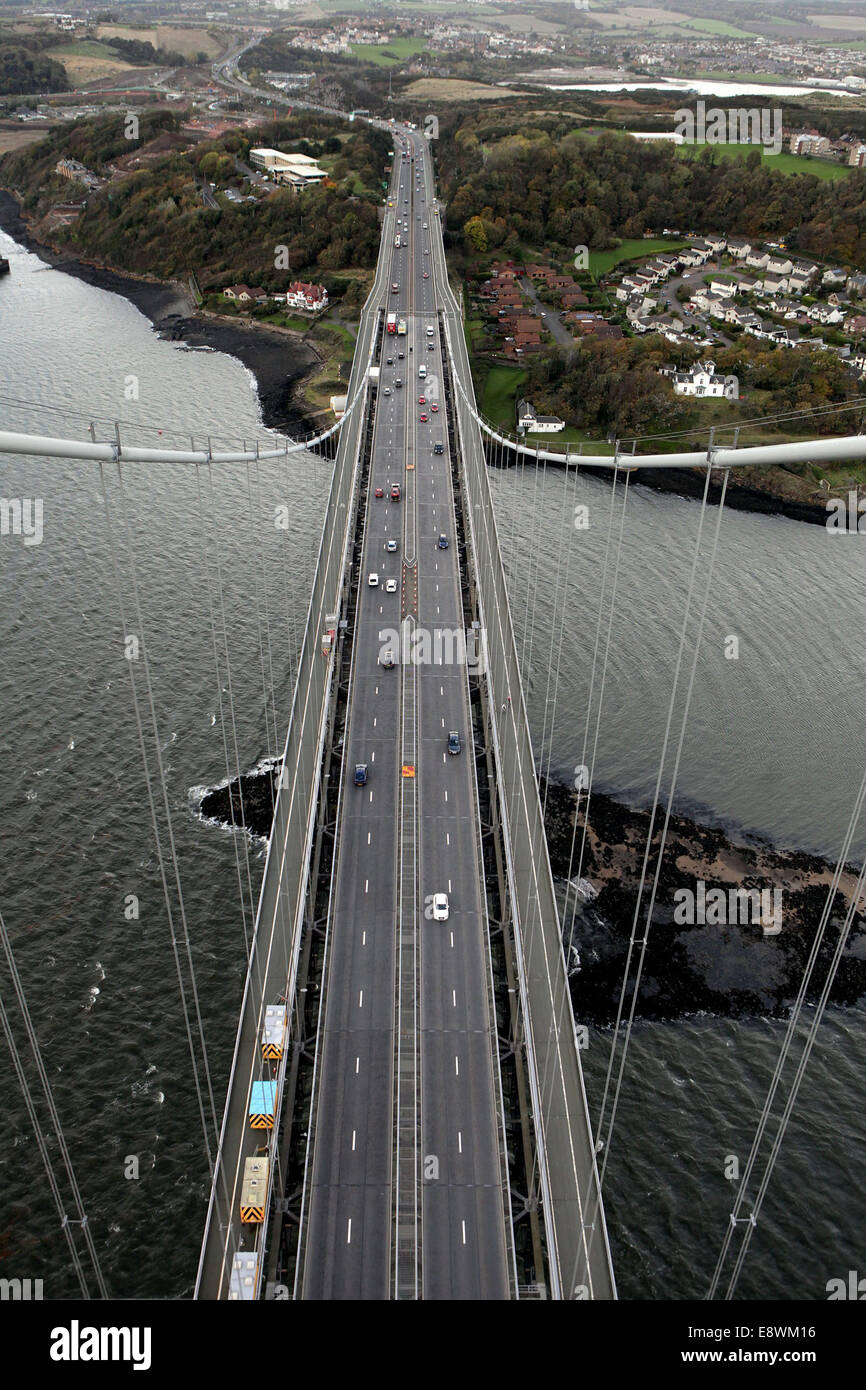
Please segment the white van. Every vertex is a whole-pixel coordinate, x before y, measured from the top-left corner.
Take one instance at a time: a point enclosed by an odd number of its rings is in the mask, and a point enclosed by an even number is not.
[[[426,335],[428,338],[433,336],[435,331],[433,325],[428,325],[426,328]]]
[[[426,365],[421,365],[418,371],[418,377],[424,379],[427,375],[427,370]]]

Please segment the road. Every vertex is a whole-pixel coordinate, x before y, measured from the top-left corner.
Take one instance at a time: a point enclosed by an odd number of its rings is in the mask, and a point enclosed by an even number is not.
[[[408,335],[383,338],[355,633],[326,979],[326,1001],[318,1048],[318,1078],[298,1295],[314,1299],[505,1299],[513,1288],[508,1235],[508,1200],[500,1154],[502,1122],[481,867],[466,663],[448,662],[445,642],[436,660],[436,631],[463,632],[459,569],[431,249],[432,194],[420,155],[402,160],[399,187],[386,215],[382,241],[391,258],[386,309],[408,319]],[[398,629],[406,616],[432,637],[433,660],[386,669],[379,662],[384,629]],[[432,921],[429,899],[440,891],[449,895],[449,920]],[[463,752],[450,756],[446,740],[451,729],[460,731]],[[367,785],[351,784],[356,763],[367,763]],[[395,481],[403,491],[399,503],[388,496]],[[383,590],[388,578],[397,580],[395,593]],[[399,542],[396,554],[384,549],[391,538]]]

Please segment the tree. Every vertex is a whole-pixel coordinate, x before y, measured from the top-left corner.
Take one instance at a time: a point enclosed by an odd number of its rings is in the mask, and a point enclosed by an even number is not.
[[[488,249],[488,240],[483,221],[480,217],[476,216],[469,219],[465,224],[463,230],[466,241],[471,253],[478,255],[486,253]]]

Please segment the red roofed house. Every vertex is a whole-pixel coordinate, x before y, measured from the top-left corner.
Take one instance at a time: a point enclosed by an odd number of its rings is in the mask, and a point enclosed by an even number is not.
[[[326,308],[328,303],[328,295],[323,285],[296,281],[289,286],[286,296],[287,306],[305,309],[309,311],[316,311]]]

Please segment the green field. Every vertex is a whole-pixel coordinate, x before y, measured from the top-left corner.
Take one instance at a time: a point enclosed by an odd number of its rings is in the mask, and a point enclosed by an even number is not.
[[[785,152],[775,155],[766,153],[761,146],[723,143],[714,145],[697,144],[693,145],[680,145],[676,147],[678,155],[683,158],[695,158],[703,148],[713,148],[721,158],[746,158],[755,148],[760,151],[763,164],[789,175],[806,174],[825,180],[836,180],[847,177],[851,170],[850,166],[836,164],[826,160],[795,155]]]
[[[740,38],[755,39],[755,34],[736,27],[726,22],[710,19],[697,18],[689,20],[684,20],[685,27],[704,33]]]
[[[408,37],[393,39],[387,46],[351,44],[352,54],[361,61],[368,62],[378,66],[388,67],[400,64],[426,48],[426,40]]]
[[[516,402],[519,390],[527,378],[527,373],[523,369],[505,366],[492,366],[488,372],[481,396],[480,409],[483,416],[495,425],[513,433],[516,425]]]
[[[641,238],[623,241],[620,245],[600,252],[591,252],[589,258],[589,272],[596,278],[607,273],[621,261],[642,259],[661,252],[679,249],[690,244],[685,240]]]

